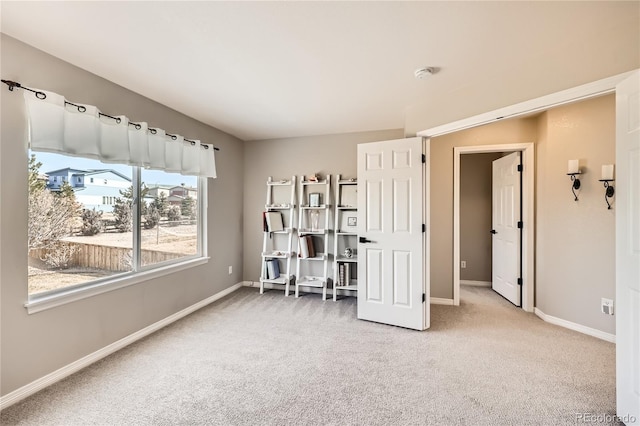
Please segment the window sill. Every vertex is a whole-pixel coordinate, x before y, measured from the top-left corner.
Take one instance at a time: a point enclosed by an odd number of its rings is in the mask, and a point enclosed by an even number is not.
[[[145,281],[174,273],[183,270],[208,263],[210,257],[200,257],[149,270],[138,272],[134,274],[116,278],[108,281],[69,290],[69,291],[51,295],[35,296],[24,304],[28,314],[32,314],[66,304],[136,284]]]

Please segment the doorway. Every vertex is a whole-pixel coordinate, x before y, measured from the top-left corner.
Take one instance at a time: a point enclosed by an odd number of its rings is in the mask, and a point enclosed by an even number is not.
[[[522,282],[521,286],[522,290],[521,305],[525,311],[534,312],[534,246],[535,224],[533,220],[534,210],[534,164],[535,148],[533,143],[521,143],[519,144],[508,144],[460,147],[454,147],[454,170],[453,249],[453,285],[454,305],[460,305],[461,227],[461,209],[460,205],[461,193],[461,156],[466,154],[483,153],[504,153],[521,152],[523,168],[522,175],[522,237],[521,241],[522,253],[521,276]]]
[[[492,236],[489,232],[492,228],[492,162],[502,156],[502,152],[493,152],[489,153],[474,153],[461,155],[460,196],[460,280],[462,285],[491,288],[492,279]]]

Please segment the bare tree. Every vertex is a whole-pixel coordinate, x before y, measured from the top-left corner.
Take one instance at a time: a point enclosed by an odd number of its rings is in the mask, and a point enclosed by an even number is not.
[[[29,162],[29,190],[28,213],[28,249],[46,249],[55,250],[60,249],[70,257],[72,251],[67,247],[61,247],[60,240],[65,237],[71,235],[74,221],[79,216],[80,208],[72,191],[56,195],[46,188],[46,184],[39,173],[40,164],[33,155]],[[57,259],[52,262],[57,266],[66,264],[64,259]]]

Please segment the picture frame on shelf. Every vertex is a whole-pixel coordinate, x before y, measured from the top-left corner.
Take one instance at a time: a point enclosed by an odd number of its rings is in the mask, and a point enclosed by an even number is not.
[[[347,219],[347,226],[350,227],[356,227],[357,225],[357,217],[355,216],[348,216]]]
[[[357,206],[357,187],[354,185],[344,185],[341,192],[340,197],[339,203],[341,207],[353,207]]]
[[[309,206],[312,207],[320,207],[321,205],[321,194],[319,193],[310,193],[309,196]]]

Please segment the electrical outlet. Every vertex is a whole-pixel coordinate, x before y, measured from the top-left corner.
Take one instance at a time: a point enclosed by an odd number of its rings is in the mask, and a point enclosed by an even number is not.
[[[233,272],[233,268],[234,267],[230,266],[229,265],[228,270],[229,275],[231,275]]]
[[[614,315],[614,303],[612,299],[601,298],[601,309],[602,313],[609,315]]]
[[[462,269],[466,268],[466,261],[462,260],[464,261],[461,261],[461,268],[464,268]]]

